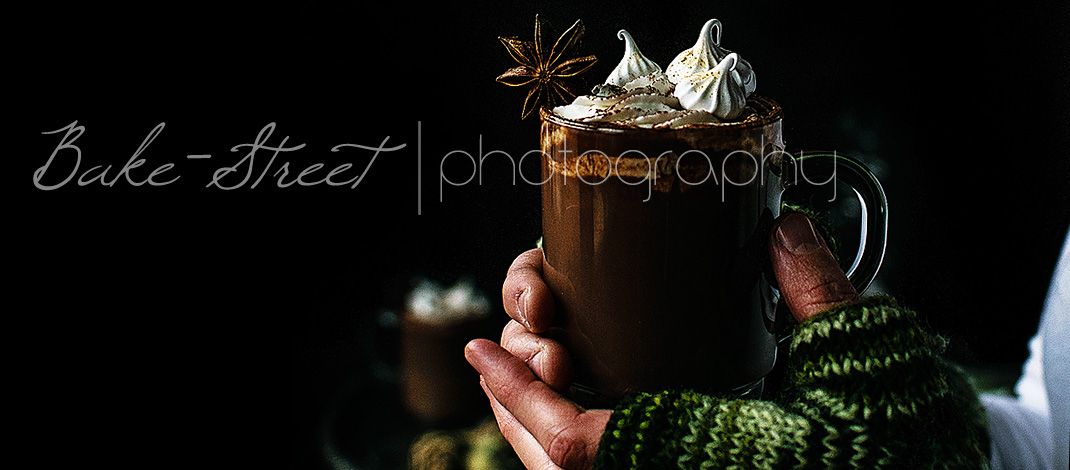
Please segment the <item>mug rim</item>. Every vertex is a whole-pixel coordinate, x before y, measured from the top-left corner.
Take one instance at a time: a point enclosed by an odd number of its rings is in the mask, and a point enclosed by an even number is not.
[[[760,107],[759,112],[741,121],[693,124],[684,127],[674,128],[648,128],[625,125],[609,122],[585,122],[565,118],[553,113],[552,109],[544,107],[540,109],[540,118],[542,122],[549,122],[564,127],[580,130],[613,133],[636,132],[664,133],[669,132],[692,131],[704,129],[716,129],[723,130],[746,129],[762,127],[783,119],[783,110],[778,103],[768,97],[752,94],[747,100],[747,107]]]

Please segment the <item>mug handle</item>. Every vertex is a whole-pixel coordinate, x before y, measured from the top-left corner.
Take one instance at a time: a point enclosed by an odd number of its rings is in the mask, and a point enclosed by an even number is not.
[[[834,152],[817,151],[809,152],[789,153],[790,159],[786,158],[781,175],[785,191],[798,186],[816,194],[817,188],[832,182],[846,184],[858,198],[861,208],[860,240],[858,250],[849,268],[845,271],[848,278],[860,294],[869,287],[880,268],[885,254],[888,212],[887,200],[882,185],[865,165],[854,159]]]

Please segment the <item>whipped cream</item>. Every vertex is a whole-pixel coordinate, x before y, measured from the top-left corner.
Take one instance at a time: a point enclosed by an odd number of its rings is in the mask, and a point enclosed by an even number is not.
[[[746,99],[755,89],[755,78],[751,66],[737,54],[720,47],[721,23],[715,18],[705,23],[694,46],[678,54],[665,70],[642,54],[631,35],[625,30],[618,31],[618,38],[625,41],[625,55],[603,84],[596,86],[590,95],[579,96],[570,104],[554,108],[552,112],[564,118],[586,122],[608,122],[639,127],[672,128],[734,120],[742,115],[746,103]]]
[[[409,294],[406,300],[406,305],[411,317],[426,324],[443,324],[454,323],[474,318],[486,317],[490,311],[489,301],[477,291],[472,283],[466,280],[460,281],[448,288],[444,288],[437,283],[427,279],[422,279],[419,283]]]

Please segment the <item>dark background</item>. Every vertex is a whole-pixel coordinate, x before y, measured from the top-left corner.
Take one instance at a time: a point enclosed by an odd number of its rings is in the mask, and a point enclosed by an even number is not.
[[[560,31],[581,18],[588,28],[583,50],[600,58],[586,78],[592,85],[608,74],[624,50],[614,33],[627,28],[647,56],[665,66],[676,53],[692,45],[703,22],[716,16],[724,23],[723,43],[755,66],[759,93],[777,99],[784,109],[788,145],[836,149],[869,163],[884,182],[891,208],[887,260],[876,287],[922,312],[932,326],[952,339],[951,358],[976,365],[1023,361],[1070,218],[1067,4],[934,9],[930,3],[773,5],[768,2],[535,3],[419,6],[402,2],[338,8],[290,5],[229,10],[187,4],[143,10],[42,11],[28,17],[29,25],[16,50],[18,95],[32,101],[28,120],[19,118],[19,183],[46,162],[60,135],[42,135],[77,120],[83,126],[81,172],[95,165],[123,166],[154,125],[167,122],[135,175],[170,161],[181,179],[163,188],[67,184],[55,191],[25,190],[11,204],[22,221],[8,227],[24,242],[8,246],[20,267],[12,290],[29,301],[14,314],[15,364],[30,406],[43,460],[107,461],[116,466],[175,465],[321,467],[318,433],[331,400],[366,375],[367,363],[394,344],[377,335],[381,310],[398,308],[414,277],[427,276],[448,283],[468,275],[495,303],[506,266],[539,236],[539,188],[510,182],[510,167],[488,159],[481,183],[446,188],[438,201],[438,165],[451,150],[503,150],[515,156],[537,147],[537,121],[519,121],[523,92],[493,82],[512,63],[495,36],[530,37],[536,12]],[[278,157],[297,171],[312,163],[365,165],[368,153],[332,154],[330,148],[341,143],[406,145],[405,149],[378,157],[358,188],[276,188],[269,175],[257,188],[207,189],[213,169],[238,163],[234,145],[250,143],[269,121],[278,125],[270,143],[307,144],[304,149]],[[360,427],[389,430],[404,419],[375,413]],[[417,123],[422,127],[420,186],[417,177]],[[212,154],[210,160],[187,160],[186,154]]]

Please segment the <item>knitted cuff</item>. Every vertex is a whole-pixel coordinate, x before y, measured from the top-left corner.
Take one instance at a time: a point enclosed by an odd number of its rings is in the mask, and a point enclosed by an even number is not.
[[[807,388],[819,385],[823,388],[858,387],[862,382],[874,384],[911,378],[931,367],[935,357],[943,352],[947,343],[941,337],[929,334],[913,311],[899,307],[893,298],[877,295],[852,304],[840,306],[813,316],[797,326],[793,334],[788,363],[789,386]],[[881,381],[871,380],[879,374]]]
[[[820,425],[826,435],[820,441],[834,451],[808,454],[806,459],[866,468],[883,465],[898,468],[987,468],[987,426],[983,409],[961,371],[940,356],[946,346],[946,340],[928,331],[914,312],[900,307],[889,297],[875,297],[818,314],[798,325],[793,337],[787,366],[788,382],[777,402],[787,409]]]
[[[888,297],[875,297],[816,315],[797,326],[790,351],[787,387],[775,401],[729,399],[691,392],[646,393],[624,398],[616,408],[601,438],[594,469],[727,468],[985,468],[987,443],[982,410],[961,374],[937,356],[946,343],[940,338],[927,332],[913,312],[899,307]]]
[[[594,464],[594,470],[676,468],[676,458],[681,454],[677,447],[681,440],[687,409],[692,405],[680,392],[668,391],[655,394],[646,393],[625,397],[615,408],[600,441]]]
[[[594,470],[625,469],[733,468],[771,469],[786,464],[802,463],[799,457],[805,448],[810,425],[805,418],[785,412],[773,402],[722,398],[689,391],[654,394],[642,394],[623,400],[613,414],[601,439],[594,466]]]

